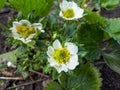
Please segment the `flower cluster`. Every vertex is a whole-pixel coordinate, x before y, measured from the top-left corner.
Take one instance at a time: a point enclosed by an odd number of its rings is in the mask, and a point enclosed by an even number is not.
[[[50,64],[50,66],[55,68],[58,72],[59,74],[62,71],[68,72],[66,71],[71,70],[75,69],[75,67],[79,64],[78,59],[78,54],[77,56],[78,51],[78,47],[73,43],[69,42],[65,42],[63,46],[61,44],[59,40],[55,40],[53,43],[53,46],[49,46],[48,49],[47,53],[48,57],[48,61]],[[14,21],[13,23],[13,27],[11,28],[10,29],[12,33],[14,39],[16,39],[21,41],[26,44],[29,42],[31,42],[34,37],[36,34],[37,30],[39,30],[39,31],[44,33],[44,30],[42,30],[42,24],[40,23],[35,23],[31,24],[28,20],[22,20],[18,21]],[[63,0],[60,4],[60,11],[59,16],[66,20],[73,20],[78,19],[82,17],[83,17],[84,10],[82,8],[78,7],[78,5],[74,2],[69,2],[65,0]],[[8,66],[13,66],[11,62],[10,63],[9,61]]]
[[[119,53],[120,51],[120,46],[119,48],[120,40],[119,32],[120,24],[120,18],[113,18],[107,19],[101,15],[99,11],[103,8],[108,10],[116,6],[120,2],[116,2],[116,5],[113,6],[113,3],[108,0],[96,0],[95,5],[94,4],[94,0],[0,0],[0,9],[6,1],[9,9],[9,5],[13,10],[11,11],[15,12],[10,19],[8,25],[2,25],[5,23],[1,22],[0,27],[5,31],[4,35],[7,36],[7,40],[10,45],[10,51],[0,55],[0,70],[10,71],[10,73],[14,75],[11,76],[19,76],[18,74],[22,75],[23,78],[26,78],[30,76],[29,74],[44,74],[41,76],[50,82],[44,85],[44,90],[53,90],[57,89],[64,90],[78,90],[76,89],[83,90],[101,90],[102,80],[101,75],[99,71],[96,66],[96,64],[102,58],[109,67],[116,72],[120,74],[120,63],[118,62],[120,57]],[[4,76],[10,76],[8,75],[1,75]],[[51,79],[48,80],[50,75]],[[45,74],[48,74],[47,78]],[[32,78],[36,80],[38,78]],[[19,83],[12,83],[15,84]]]

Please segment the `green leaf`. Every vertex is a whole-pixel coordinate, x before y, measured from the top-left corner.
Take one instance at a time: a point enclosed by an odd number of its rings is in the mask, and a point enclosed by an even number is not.
[[[100,74],[99,72],[93,65],[89,64],[86,64],[82,65],[80,68],[79,67],[73,75],[68,75],[64,73],[60,74],[59,78],[59,82],[62,87],[66,90],[100,90],[100,88],[102,84],[101,80],[102,81],[101,77],[100,79]]]
[[[120,74],[120,49],[116,50],[109,54],[104,54],[106,53],[103,54],[105,62],[111,69]]]
[[[58,77],[58,80],[62,87],[68,90],[69,90],[69,85],[68,87],[69,82],[68,79],[72,77],[71,76],[67,76],[67,73],[66,75],[63,71]]]
[[[103,27],[106,25],[106,21],[104,17],[100,16],[98,13],[94,12],[93,12],[90,10],[85,9],[85,11],[86,15],[84,17],[85,21],[86,21],[91,24],[95,24]]]
[[[105,27],[106,23],[106,22],[105,18],[104,18],[97,13],[95,12],[93,12],[87,9],[85,9],[85,11],[86,15],[84,16],[83,21],[84,19],[86,24],[81,24],[80,22],[80,27],[78,29],[78,39],[81,44],[84,44],[85,49],[88,50],[88,54],[86,56],[87,59],[92,60],[99,59],[100,55],[101,55],[101,51],[100,48],[102,43],[103,35],[103,28]]]
[[[0,63],[8,61],[12,62],[14,65],[17,61],[17,57],[16,56],[17,50],[13,50],[15,51],[11,51],[7,53],[3,54],[0,55]]]
[[[52,81],[51,81],[46,85],[45,90],[65,90],[63,89],[62,89],[60,85],[56,82]]]
[[[117,40],[117,41],[120,45],[120,18],[115,18],[117,19],[107,19],[107,25],[105,29],[105,30],[113,39]]]
[[[111,0],[101,0],[101,6],[104,8],[111,9],[118,5],[119,4],[119,0],[113,0],[115,1]]]
[[[51,71],[51,67],[48,65],[50,64],[46,64],[43,69],[43,72],[46,73],[50,73]]]
[[[65,24],[65,33],[66,37],[71,37],[75,36],[76,30],[76,24],[72,24],[68,23],[70,24]]]
[[[20,74],[22,75],[24,79],[28,77],[29,73],[28,71],[23,70],[23,66],[22,68],[20,64],[19,66],[18,64],[17,69],[15,73]]]
[[[32,42],[28,42],[27,45],[29,47],[33,47],[34,46],[36,42],[34,41],[30,41]]]
[[[53,80],[57,80],[57,79],[59,75],[59,74],[55,69],[52,73],[52,78]]]
[[[0,9],[3,7],[6,1],[7,0],[0,0]]]
[[[44,16],[48,15],[48,14],[50,11],[52,7],[54,0],[8,0],[11,6],[16,9],[16,10],[21,11],[25,19],[26,18],[27,18],[30,13],[33,12],[32,15],[34,12],[34,17],[40,16]]]
[[[34,64],[33,67],[34,65],[34,70],[39,70],[40,69],[40,65],[38,64]]]
[[[88,52],[86,56],[87,59],[91,60],[95,59],[99,59],[99,57],[101,53],[100,47],[102,42],[103,36],[103,32],[99,26],[95,24],[81,24],[80,28],[78,30],[78,39],[81,44],[85,44],[84,45],[85,48]]]

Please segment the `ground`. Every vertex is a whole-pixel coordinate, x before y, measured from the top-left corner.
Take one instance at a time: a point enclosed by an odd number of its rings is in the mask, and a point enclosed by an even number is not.
[[[25,80],[19,81],[7,80],[6,79],[5,84],[2,85],[0,82],[0,90],[14,90],[16,89],[12,86],[10,86],[14,83],[16,83],[19,89],[17,90],[43,90],[43,88],[45,84],[47,81],[48,79],[49,81],[50,77],[49,75],[43,75],[41,72],[40,74],[38,70],[37,72],[31,72],[31,73],[27,79]],[[100,90],[120,90],[120,75],[113,71],[108,67],[105,65],[103,65],[100,70],[102,78],[103,78],[103,82],[102,89]],[[0,23],[4,24],[5,25],[7,24],[7,20],[14,14],[16,13],[14,12],[10,9],[9,8],[5,8],[1,10],[0,13]],[[9,50],[9,46],[6,44],[5,39],[6,39],[5,36],[3,36],[2,32],[5,31],[0,28],[0,53],[4,53],[8,51]],[[109,18],[116,17],[120,17],[120,8],[118,7],[116,8],[115,9],[115,10],[110,11],[102,10],[101,14],[105,17]]]

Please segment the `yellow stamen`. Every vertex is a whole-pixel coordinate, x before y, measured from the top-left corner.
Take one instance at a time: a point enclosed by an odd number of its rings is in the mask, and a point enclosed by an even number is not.
[[[30,26],[16,26],[16,29],[19,34],[23,37],[26,38],[31,34],[35,33],[35,28]]]
[[[56,61],[57,62],[61,64],[68,62],[70,58],[70,52],[66,49],[68,48],[61,48],[63,49],[58,48],[58,50],[57,48],[53,54],[53,57]]]
[[[63,16],[67,18],[73,18],[75,15],[74,10],[71,8],[66,9],[68,10],[63,11]]]

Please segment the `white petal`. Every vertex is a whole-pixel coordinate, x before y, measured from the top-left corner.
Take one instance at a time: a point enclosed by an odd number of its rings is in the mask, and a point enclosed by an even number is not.
[[[14,37],[19,38],[22,36],[17,32],[16,27],[13,27],[12,32],[12,33]]]
[[[22,41],[22,42],[26,44],[27,43],[33,41],[31,40],[27,40],[23,38],[17,38],[17,39]]]
[[[62,11],[60,11],[59,16],[62,17],[63,17],[63,15]]]
[[[63,11],[67,9],[68,7],[68,2],[65,0],[63,0],[61,4],[60,2],[60,9]]]
[[[24,42],[23,43],[27,44],[28,43],[32,41],[33,40],[20,40]]]
[[[52,58],[48,58],[48,62],[49,62],[51,67],[53,67],[58,66],[58,62],[57,64],[56,61],[51,57]]]
[[[42,29],[42,24],[40,23],[35,23],[31,25],[33,26],[40,30]]]
[[[63,70],[61,68],[63,67],[61,65],[57,65],[53,67],[57,70],[58,74],[59,73]]]
[[[13,22],[13,27],[20,26],[22,24],[16,21]]]
[[[23,38],[15,38],[19,40],[20,40],[24,43],[26,43],[26,40]]]
[[[31,40],[34,35],[34,34],[29,36],[29,37],[25,39],[26,38],[21,37],[17,32],[13,31],[12,30],[14,40],[15,39],[20,40],[24,43],[26,44],[27,43],[33,41]]]
[[[52,58],[54,51],[53,47],[49,46],[48,49],[47,54],[50,58],[51,56]]]
[[[69,51],[71,55],[72,54],[77,54],[78,50],[78,48],[75,44],[70,42],[66,42],[65,45]]]
[[[46,31],[42,30],[42,24],[40,23],[35,23],[31,25],[33,26],[39,30],[44,33]]]
[[[20,38],[20,36],[14,29],[12,32],[14,38],[17,39],[15,38]]]
[[[63,64],[62,63],[62,67],[61,70],[67,72],[68,70],[68,69],[67,65]]]
[[[72,1],[73,2],[68,2],[68,8],[72,8],[74,5],[74,3],[76,6],[76,3],[75,3]]]
[[[31,26],[31,23],[27,20],[22,20],[18,22],[22,24],[22,25]]]
[[[42,33],[46,32],[44,31],[46,30],[41,30]]]
[[[63,71],[66,72],[68,71],[68,67],[64,64],[57,64],[59,65],[55,65],[54,67],[58,72],[59,73]]]
[[[75,8],[75,17],[76,19],[79,18],[83,17],[84,9],[82,9],[79,7],[78,6],[76,10]]]
[[[58,48],[62,48],[62,46],[59,40],[55,40],[53,43],[53,46],[56,50]]]
[[[79,64],[78,59],[78,55],[75,55],[71,57],[69,61],[69,62],[66,63],[69,69],[71,70],[75,69],[75,67]]]
[[[76,8],[79,6],[74,2],[72,0],[71,4],[71,8],[75,9]]]

